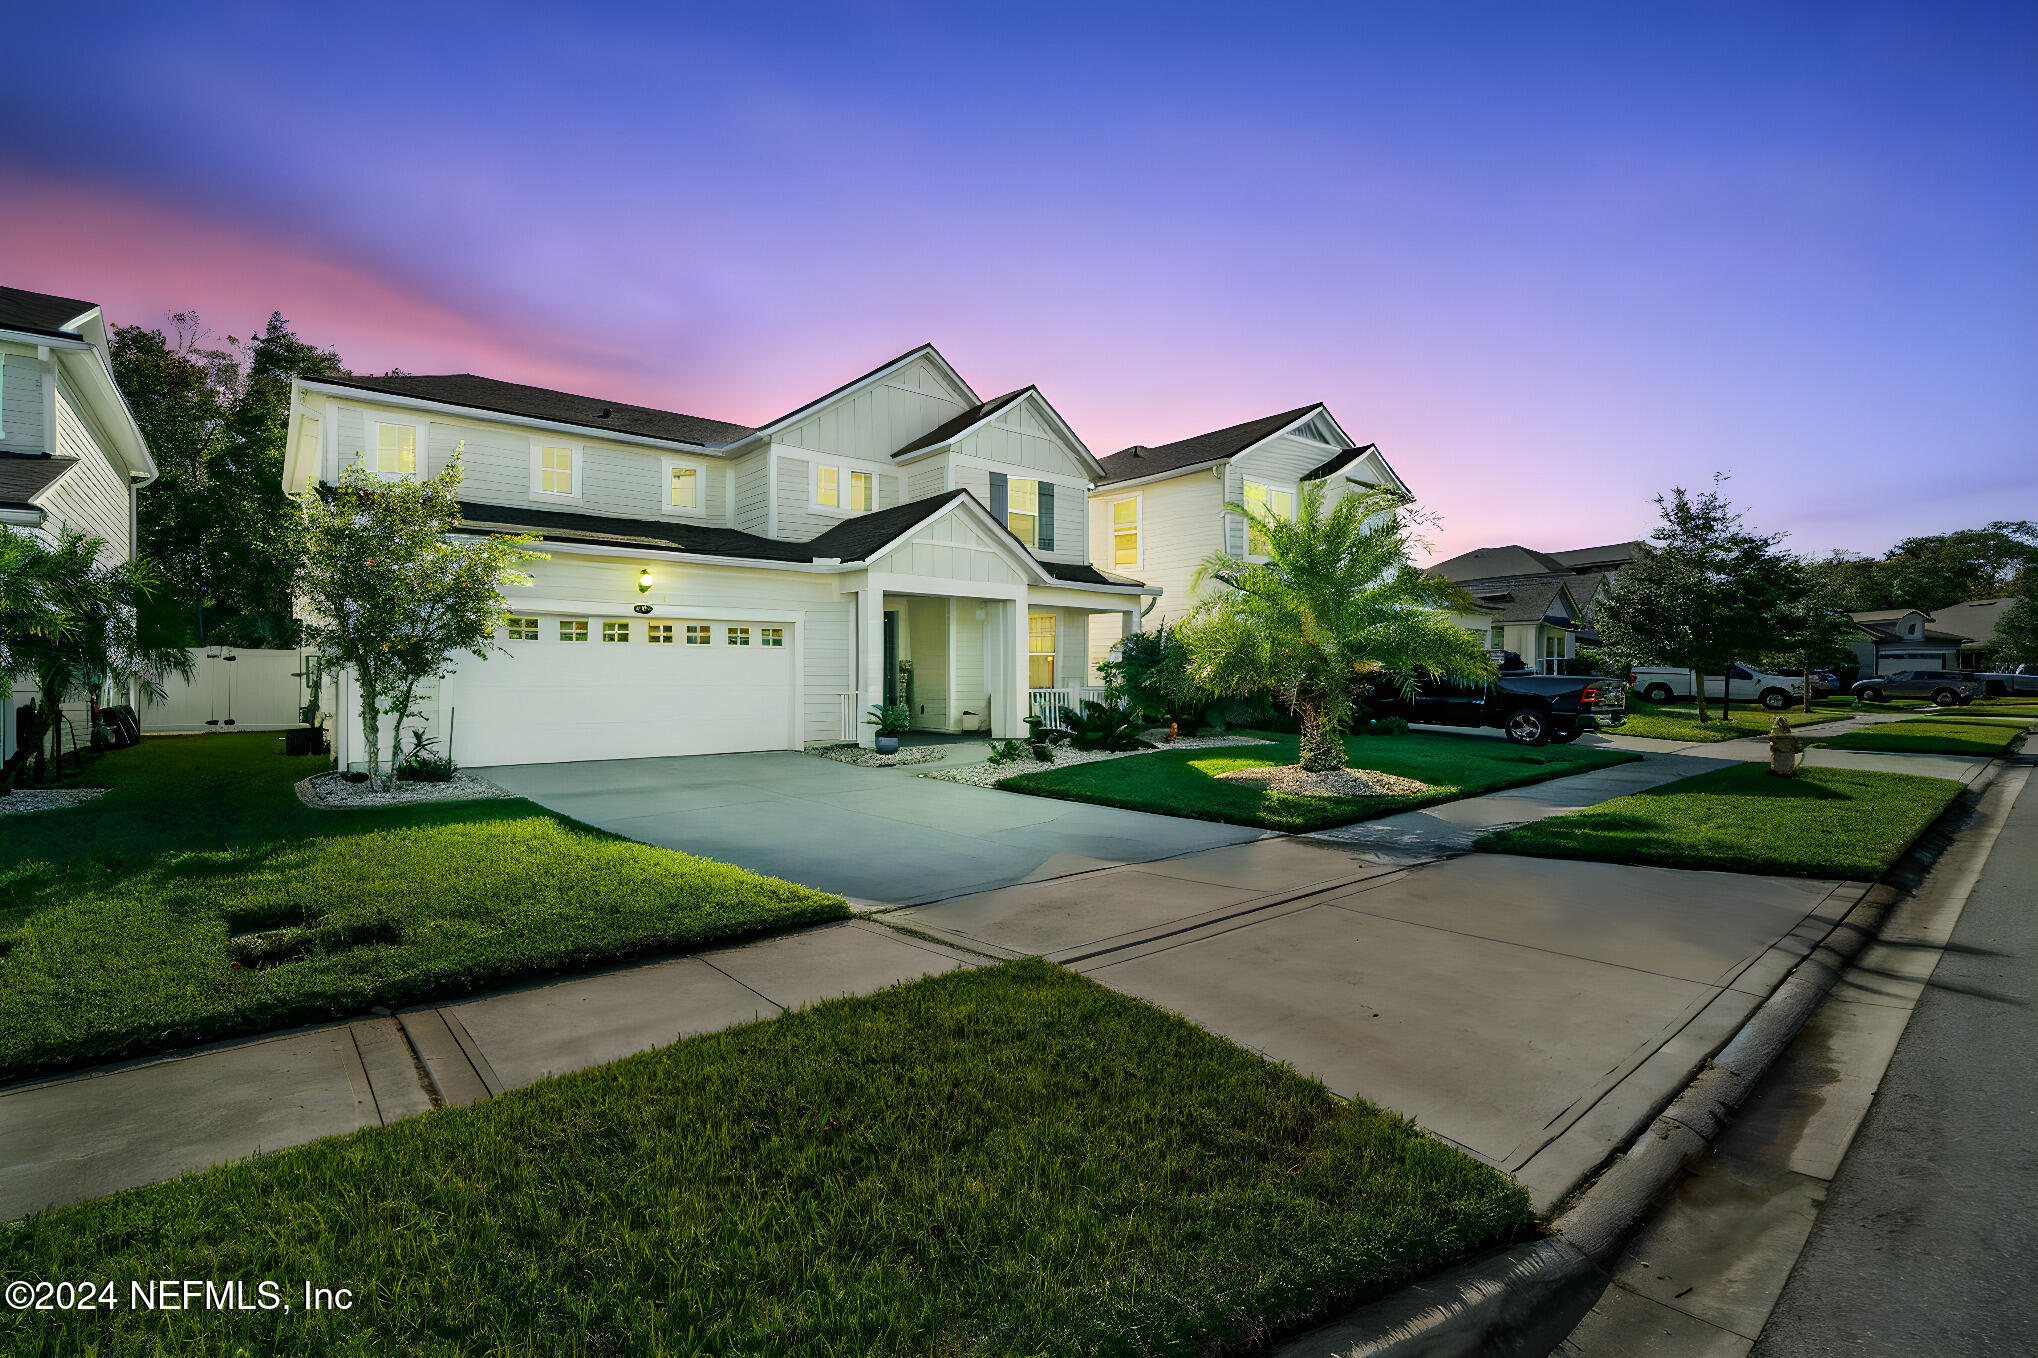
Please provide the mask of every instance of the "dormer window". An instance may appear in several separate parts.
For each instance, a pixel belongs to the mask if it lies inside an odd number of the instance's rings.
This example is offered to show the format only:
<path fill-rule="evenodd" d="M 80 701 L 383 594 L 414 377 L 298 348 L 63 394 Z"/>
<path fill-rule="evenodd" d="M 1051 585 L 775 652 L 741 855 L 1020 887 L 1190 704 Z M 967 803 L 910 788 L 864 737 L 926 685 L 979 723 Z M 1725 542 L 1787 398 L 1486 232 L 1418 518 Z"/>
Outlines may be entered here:
<path fill-rule="evenodd" d="M 706 488 L 708 471 L 705 463 L 667 456 L 662 462 L 662 508 L 666 513 L 698 516 L 706 513 Z"/>
<path fill-rule="evenodd" d="M 417 473 L 418 425 L 375 422 L 372 449 L 364 459 L 369 470 L 378 476 L 395 477 L 414 477 Z"/>
<path fill-rule="evenodd" d="M 564 498 L 579 498 L 581 478 L 579 462 L 580 446 L 538 438 L 532 445 L 532 490 L 535 495 Z"/>

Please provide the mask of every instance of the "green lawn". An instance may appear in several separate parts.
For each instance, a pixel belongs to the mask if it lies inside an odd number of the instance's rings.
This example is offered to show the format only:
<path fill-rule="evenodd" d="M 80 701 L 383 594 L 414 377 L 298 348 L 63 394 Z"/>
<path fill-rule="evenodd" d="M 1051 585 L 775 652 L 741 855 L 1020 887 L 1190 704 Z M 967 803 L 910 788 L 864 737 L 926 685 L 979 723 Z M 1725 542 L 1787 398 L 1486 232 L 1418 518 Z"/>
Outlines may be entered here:
<path fill-rule="evenodd" d="M 520 799 L 370 811 L 316 811 L 301 805 L 290 784 L 320 768 L 318 760 L 285 758 L 273 734 L 154 738 L 100 760 L 82 781 L 112 786 L 108 794 L 76 809 L 0 818 L 0 1078 L 312 1021 L 621 958 L 845 916 L 840 898 L 585 828 Z M 236 966 L 228 935 L 298 925 L 289 959 L 272 966 Z"/>
<path fill-rule="evenodd" d="M 1817 705 L 1811 714 L 1796 708 L 1780 714 L 1765 711 L 1757 705 L 1736 703 L 1728 717 L 1723 719 L 1717 701 L 1708 701 L 1709 722 L 1699 724 L 1695 705 L 1689 703 L 1654 705 L 1630 697 L 1627 722 L 1609 735 L 1708 743 L 1743 737 L 1767 735 L 1777 715 L 1782 715 L 1792 727 L 1840 720 L 1854 714 L 1851 704 L 1840 707 Z"/>
<path fill-rule="evenodd" d="M 1634 760 L 1633 753 L 1563 746 L 1527 747 L 1479 736 L 1422 732 L 1398 736 L 1354 736 L 1345 741 L 1350 765 L 1425 782 L 1433 791 L 1423 795 L 1375 798 L 1312 797 L 1266 791 L 1218 780 L 1217 775 L 1234 770 L 1297 762 L 1298 744 L 1296 736 L 1243 731 L 1270 740 L 1272 745 L 1175 750 L 1016 775 L 997 784 L 1007 790 L 1137 810 L 1293 832 L 1314 830 Z"/>
<path fill-rule="evenodd" d="M 1473 847 L 1483 851 L 1781 875 L 1872 880 L 1885 871 L 1962 790 L 1956 781 L 1902 774 L 1803 766 L 1792 779 L 1769 775 L 1766 764 L 1750 763 L 1708 772 L 1588 808 L 1482 837 Z"/>
<path fill-rule="evenodd" d="M 1532 1232 L 1529 1197 L 1507 1178 L 1378 1108 L 1351 1102 L 1165 1012 L 1035 959 L 939 977 L 705 1036 L 506 1095 L 0 1226 L 0 1278 L 271 1278 L 358 1289 L 349 1314 L 135 1314 L 11 1317 L 46 1352 L 355 1354 L 792 1354 L 849 1358 L 934 1354 L 1219 1354 L 1374 1295 L 1480 1248 Z"/>
<path fill-rule="evenodd" d="M 2024 725 L 1989 721 L 1961 721 L 1955 716 L 1910 718 L 1835 735 L 1817 742 L 1825 748 L 1888 752 L 1973 754 L 1990 755 L 2000 753 L 2023 734 Z"/>

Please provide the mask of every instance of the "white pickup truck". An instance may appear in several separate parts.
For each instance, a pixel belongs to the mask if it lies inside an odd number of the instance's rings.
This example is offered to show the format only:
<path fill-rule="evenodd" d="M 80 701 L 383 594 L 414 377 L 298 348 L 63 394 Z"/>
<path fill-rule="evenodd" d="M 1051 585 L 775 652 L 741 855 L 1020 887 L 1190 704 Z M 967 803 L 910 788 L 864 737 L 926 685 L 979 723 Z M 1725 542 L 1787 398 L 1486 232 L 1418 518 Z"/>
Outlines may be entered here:
<path fill-rule="evenodd" d="M 1973 675 L 1974 680 L 1981 685 L 1985 696 L 1997 697 L 2025 694 L 2038 695 L 2038 664 L 2020 664 L 2009 670 L 1990 672 L 1980 672 Z"/>
<path fill-rule="evenodd" d="M 1805 680 L 1801 677 L 1772 674 L 1734 663 L 1725 675 L 1707 675 L 1704 680 L 1706 697 L 1754 702 L 1771 711 L 1782 711 L 1803 700 Z M 1635 695 L 1652 704 L 1694 696 L 1693 670 L 1667 667 L 1637 666 L 1628 673 L 1627 682 Z"/>

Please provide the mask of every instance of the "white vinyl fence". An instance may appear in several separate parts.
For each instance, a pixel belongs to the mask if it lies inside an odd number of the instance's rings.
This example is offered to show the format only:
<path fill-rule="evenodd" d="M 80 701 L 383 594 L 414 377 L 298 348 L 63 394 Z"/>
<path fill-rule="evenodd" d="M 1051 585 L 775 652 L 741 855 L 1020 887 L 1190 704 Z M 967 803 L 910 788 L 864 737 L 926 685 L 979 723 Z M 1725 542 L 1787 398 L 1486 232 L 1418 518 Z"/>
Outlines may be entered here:
<path fill-rule="evenodd" d="M 299 710 L 304 700 L 301 676 L 306 658 L 302 651 L 202 647 L 190 650 L 197 669 L 190 681 L 171 676 L 165 683 L 166 693 L 162 702 L 144 701 L 138 714 L 143 733 L 209 732 L 233 730 L 276 730 L 299 725 Z"/>

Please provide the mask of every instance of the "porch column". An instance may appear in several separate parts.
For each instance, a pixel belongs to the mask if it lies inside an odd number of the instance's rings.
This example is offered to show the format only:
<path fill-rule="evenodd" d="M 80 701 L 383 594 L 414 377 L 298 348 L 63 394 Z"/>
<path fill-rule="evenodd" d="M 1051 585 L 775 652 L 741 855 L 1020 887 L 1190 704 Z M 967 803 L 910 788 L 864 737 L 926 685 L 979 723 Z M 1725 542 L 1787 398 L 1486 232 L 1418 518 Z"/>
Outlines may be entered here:
<path fill-rule="evenodd" d="M 993 733 L 1001 738 L 1018 738 L 1026 733 L 1025 720 L 1030 711 L 1027 603 L 1023 599 L 1003 601 L 1000 610 L 1005 623 L 1001 630 L 1001 655 L 1005 677 L 1004 692 L 997 706 L 998 719 Z"/>
<path fill-rule="evenodd" d="M 875 728 L 862 722 L 869 707 L 882 702 L 884 692 L 883 647 L 884 592 L 881 586 L 868 584 L 856 592 L 857 684 L 859 692 L 855 702 L 856 742 L 866 748 L 875 748 Z"/>

